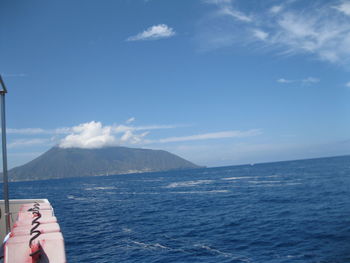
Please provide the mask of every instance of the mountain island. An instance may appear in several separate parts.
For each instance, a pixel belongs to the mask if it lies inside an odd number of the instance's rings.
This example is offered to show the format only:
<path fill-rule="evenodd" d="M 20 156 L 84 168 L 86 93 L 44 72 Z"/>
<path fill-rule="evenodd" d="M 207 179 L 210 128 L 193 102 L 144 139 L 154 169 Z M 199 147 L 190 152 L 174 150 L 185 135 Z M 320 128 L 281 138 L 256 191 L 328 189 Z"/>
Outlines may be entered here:
<path fill-rule="evenodd" d="M 120 147 L 109 147 L 97 149 L 63 148 L 55 146 L 40 156 L 26 164 L 9 170 L 9 179 L 12 181 L 23 181 L 62 178 L 75 177 L 96 176 L 122 174 L 148 172 L 164 171 L 186 169 L 195 169 L 200 167 L 178 156 L 163 150 L 140 149 L 136 148 Z"/>

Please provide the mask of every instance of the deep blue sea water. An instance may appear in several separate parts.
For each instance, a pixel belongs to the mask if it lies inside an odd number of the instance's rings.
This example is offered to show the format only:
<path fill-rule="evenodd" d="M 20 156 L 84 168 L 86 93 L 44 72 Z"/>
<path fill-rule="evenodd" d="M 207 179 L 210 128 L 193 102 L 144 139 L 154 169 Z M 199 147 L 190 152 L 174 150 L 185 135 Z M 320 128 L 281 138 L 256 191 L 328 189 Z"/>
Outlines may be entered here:
<path fill-rule="evenodd" d="M 28 182 L 10 183 L 10 194 L 12 198 L 48 198 L 53 205 L 65 238 L 68 262 L 110 262 L 246 262 L 277 263 L 288 262 L 350 262 L 350 156 L 252 165 L 156 173 L 123 175 Z"/>

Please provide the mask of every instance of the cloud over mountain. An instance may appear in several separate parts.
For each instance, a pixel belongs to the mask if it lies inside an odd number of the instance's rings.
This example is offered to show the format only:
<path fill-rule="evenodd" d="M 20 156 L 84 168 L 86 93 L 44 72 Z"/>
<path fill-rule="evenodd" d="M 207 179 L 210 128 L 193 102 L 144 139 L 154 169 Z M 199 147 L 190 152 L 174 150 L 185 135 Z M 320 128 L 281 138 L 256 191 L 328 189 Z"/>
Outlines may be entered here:
<path fill-rule="evenodd" d="M 9 133 L 20 137 L 10 141 L 9 148 L 21 148 L 31 146 L 51 146 L 55 144 L 62 148 L 100 149 L 98 148 L 117 146 L 144 145 L 155 145 L 179 142 L 188 142 L 202 140 L 215 140 L 229 138 L 240 138 L 253 137 L 262 134 L 261 129 L 239 130 L 233 130 L 217 131 L 209 133 L 190 134 L 178 136 L 174 133 L 175 136 L 161 137 L 157 136 L 156 130 L 173 129 L 184 127 L 188 127 L 190 125 L 131 125 L 135 120 L 134 116 L 126 120 L 125 124 L 113 125 L 104 125 L 100 122 L 94 121 L 84 123 L 71 127 L 67 127 L 52 129 L 32 128 L 12 129 L 8 129 Z"/>
<path fill-rule="evenodd" d="M 103 127 L 101 123 L 92 121 L 93 122 L 81 124 L 72 128 L 72 133 L 64 138 L 61 142 L 59 146 L 62 148 L 70 148 L 74 147 L 81 148 L 101 148 L 107 146 L 115 146 L 117 143 L 116 139 L 111 133 L 111 127 Z"/>
<path fill-rule="evenodd" d="M 75 126 L 71 128 L 71 133 L 61 140 L 59 146 L 62 148 L 78 148 L 91 149 L 100 148 L 119 145 L 128 143 L 133 144 L 141 142 L 142 138 L 148 133 L 146 132 L 139 134 L 135 134 L 132 127 L 124 126 L 103 126 L 101 122 L 91 121 L 92 122 L 85 123 Z M 116 134 L 122 134 L 121 136 L 117 136 Z"/>
<path fill-rule="evenodd" d="M 158 144 L 162 143 L 183 142 L 188 141 L 207 140 L 229 138 L 240 138 L 256 136 L 261 134 L 260 129 L 255 129 L 244 131 L 236 130 L 216 132 L 174 137 L 168 137 L 157 139 L 147 139 L 146 136 L 150 133 L 147 130 L 158 129 L 171 128 L 172 126 L 161 125 L 157 126 L 132 127 L 123 125 L 117 126 L 103 126 L 101 122 L 91 121 L 93 122 L 84 123 L 71 128 L 71 133 L 61 140 L 58 147 L 65 148 L 74 148 L 93 149 L 113 146 L 122 145 Z M 147 131 L 137 132 L 141 130 L 145 130 Z"/>

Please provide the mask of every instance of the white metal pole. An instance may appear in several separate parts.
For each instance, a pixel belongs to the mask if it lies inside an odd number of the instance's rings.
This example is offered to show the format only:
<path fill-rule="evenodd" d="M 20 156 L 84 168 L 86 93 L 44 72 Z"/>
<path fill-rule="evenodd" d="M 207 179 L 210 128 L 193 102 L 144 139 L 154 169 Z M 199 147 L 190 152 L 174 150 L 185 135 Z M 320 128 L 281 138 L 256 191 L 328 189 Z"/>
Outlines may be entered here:
<path fill-rule="evenodd" d="M 8 180 L 7 156 L 6 134 L 6 129 L 5 108 L 5 95 L 7 91 L 0 75 L 0 83 L 3 89 L 0 93 L 1 97 L 1 122 L 2 142 L 2 146 L 3 168 L 3 196 L 5 204 L 5 215 L 6 229 L 6 233 L 7 235 L 10 231 L 10 216 L 9 201 Z"/>

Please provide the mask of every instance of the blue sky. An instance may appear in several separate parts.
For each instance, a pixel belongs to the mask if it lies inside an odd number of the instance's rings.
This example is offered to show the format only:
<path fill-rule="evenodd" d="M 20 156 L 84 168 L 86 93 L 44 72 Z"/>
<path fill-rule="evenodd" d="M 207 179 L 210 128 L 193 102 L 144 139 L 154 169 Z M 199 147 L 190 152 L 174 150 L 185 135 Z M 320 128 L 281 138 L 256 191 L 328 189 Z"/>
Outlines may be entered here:
<path fill-rule="evenodd" d="M 53 146 L 92 148 L 118 145 L 168 150 L 201 165 L 216 166 L 350 154 L 350 75 L 350 1 L 263 0 L 257 1 L 231 0 L 191 0 L 185 1 L 163 0 L 77 0 L 73 1 L 31 0 L 4 0 L 1 5 L 0 30 L 0 71 L 8 88 L 7 105 L 8 147 L 10 168 L 33 159 Z"/>

